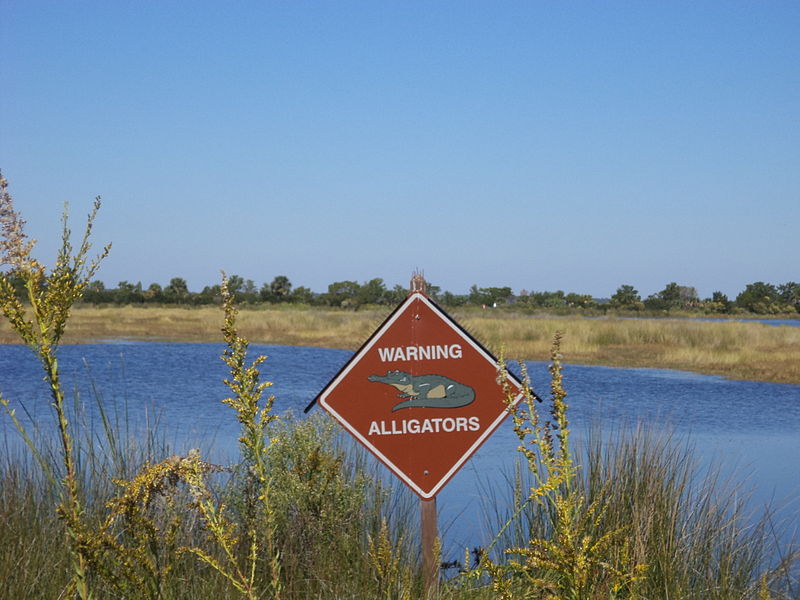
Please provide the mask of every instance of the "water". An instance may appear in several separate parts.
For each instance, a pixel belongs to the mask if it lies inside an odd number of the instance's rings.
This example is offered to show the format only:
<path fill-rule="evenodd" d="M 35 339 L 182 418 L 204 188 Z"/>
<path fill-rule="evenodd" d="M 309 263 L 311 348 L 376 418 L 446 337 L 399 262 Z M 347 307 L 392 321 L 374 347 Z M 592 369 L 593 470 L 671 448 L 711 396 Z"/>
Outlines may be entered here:
<path fill-rule="evenodd" d="M 724 475 L 747 480 L 745 487 L 753 488 L 753 505 L 771 502 L 783 507 L 779 516 L 791 518 L 779 533 L 787 541 L 800 523 L 795 506 L 786 506 L 784 500 L 800 498 L 800 385 L 731 381 L 720 377 L 657 369 L 628 369 L 566 365 L 564 373 L 571 418 L 576 438 L 594 421 L 608 430 L 617 425 L 642 421 L 657 429 L 666 428 L 691 441 L 702 464 L 718 463 Z M 219 401 L 228 395 L 222 380 L 228 373 L 220 358 L 222 344 L 125 342 L 62 346 L 59 357 L 65 389 L 76 391 L 86 407 L 80 418 L 99 433 L 100 421 L 93 397 L 101 396 L 109 414 L 134 425 L 157 421 L 177 452 L 196 446 L 224 461 L 234 458 L 239 428 L 231 410 Z M 485 444 L 438 496 L 440 522 L 445 532 L 445 558 L 464 556 L 458 548 L 476 545 L 486 539 L 480 499 L 481 489 L 501 486 L 515 456 L 516 440 L 507 422 Z M 264 379 L 275 382 L 269 391 L 276 396 L 275 410 L 300 413 L 352 355 L 348 350 L 252 345 L 252 355 L 263 353 L 269 357 L 262 370 Z M 47 430 L 54 419 L 40 365 L 26 347 L 0 345 L 0 394 L 26 409 L 16 412 Z M 545 363 L 527 363 L 535 389 L 545 394 L 550 380 Z M 20 443 L 7 417 L 0 414 L 0 449 Z"/>

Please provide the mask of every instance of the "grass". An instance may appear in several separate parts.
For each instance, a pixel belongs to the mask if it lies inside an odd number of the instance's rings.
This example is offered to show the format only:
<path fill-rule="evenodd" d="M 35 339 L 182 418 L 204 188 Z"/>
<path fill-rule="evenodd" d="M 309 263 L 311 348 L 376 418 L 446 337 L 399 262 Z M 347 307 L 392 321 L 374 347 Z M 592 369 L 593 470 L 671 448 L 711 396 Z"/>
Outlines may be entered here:
<path fill-rule="evenodd" d="M 775 536 L 786 524 L 773 521 L 769 510 L 758 514 L 748 507 L 749 494 L 743 482 L 722 479 L 713 466 L 701 471 L 689 441 L 674 438 L 667 432 L 656 432 L 641 424 L 636 428 L 602 432 L 595 429 L 574 453 L 580 466 L 572 483 L 572 495 L 577 499 L 575 508 L 582 519 L 573 519 L 572 535 L 560 537 L 573 542 L 574 557 L 579 557 L 580 541 L 588 542 L 584 552 L 594 547 L 605 554 L 599 562 L 614 567 L 618 574 L 630 574 L 626 593 L 615 596 L 607 576 L 597 572 L 585 585 L 595 590 L 578 597 L 589 598 L 695 599 L 700 600 L 736 598 L 800 598 L 797 548 L 789 552 Z M 560 525 L 556 509 L 526 504 L 529 490 L 537 484 L 529 471 L 519 461 L 502 489 L 484 490 L 484 502 L 495 531 L 501 531 L 494 557 L 509 555 L 505 549 L 531 549 L 533 540 L 551 540 Z M 540 568 L 528 576 L 547 577 L 546 569 Z M 520 559 L 519 551 L 513 550 L 510 557 Z M 514 597 L 526 597 L 517 589 Z"/>
<path fill-rule="evenodd" d="M 402 585 L 410 598 L 418 597 L 419 583 L 416 574 L 414 538 L 397 533 L 415 530 L 413 505 L 408 491 L 383 486 L 363 454 L 344 444 L 333 423 L 321 416 L 299 422 L 286 418 L 269 430 L 274 447 L 269 460 L 269 471 L 274 480 L 270 506 L 278 518 L 270 530 L 280 559 L 279 592 L 275 594 L 270 575 L 270 554 L 258 555 L 255 587 L 269 591 L 253 597 L 310 598 L 382 598 L 384 587 L 398 584 L 396 580 L 381 582 L 369 549 L 370 540 L 386 539 L 387 557 L 404 556 L 402 568 L 407 574 Z M 222 565 L 227 557 L 196 513 L 195 501 L 188 487 L 182 484 L 172 489 L 163 486 L 152 498 L 150 518 L 158 533 L 145 548 L 136 548 L 136 519 L 114 530 L 115 538 L 134 556 L 142 578 L 121 583 L 120 565 L 90 560 L 88 582 L 95 598 L 167 598 L 180 599 L 248 597 L 210 564 L 201 562 L 180 548 L 195 548 Z M 64 598 L 74 574 L 69 560 L 70 550 L 63 520 L 57 516 L 58 501 L 46 476 L 27 456 L 13 450 L 0 460 L 0 575 L 4 599 Z M 77 450 L 86 457 L 79 482 L 85 496 L 83 520 L 87 528 L 100 531 L 115 498 L 121 498 L 121 488 L 111 480 L 130 481 L 131 473 L 147 473 L 153 466 L 176 459 L 165 445 L 153 444 L 143 454 L 134 442 L 116 441 L 129 468 L 122 471 L 109 454 L 92 452 L 93 439 L 78 435 Z M 243 480 L 234 474 L 219 473 L 211 488 L 214 500 L 226 508 L 226 518 L 236 527 L 245 523 Z M 175 502 L 179 519 L 172 543 L 166 538 L 172 516 L 168 501 Z M 249 553 L 245 547 L 235 547 L 237 560 L 247 561 Z M 149 565 L 160 570 L 161 580 L 145 577 Z M 160 437 L 158 432 L 149 432 L 152 438 Z"/>
<path fill-rule="evenodd" d="M 800 384 L 800 328 L 771 326 L 747 321 L 635 320 L 631 319 L 567 317 L 532 317 L 513 312 L 460 309 L 451 313 L 489 348 L 525 360 L 547 360 L 551 338 L 556 330 L 565 332 L 563 351 L 572 363 L 609 366 L 667 368 L 719 375 L 733 379 Z M 214 307 L 94 307 L 80 305 L 74 308 L 64 341 L 69 343 L 118 338 L 206 342 L 219 340 L 219 309 Z M 252 342 L 357 349 L 389 313 L 387 308 L 370 308 L 357 311 L 290 306 L 243 308 L 239 316 L 239 328 Z M 7 323 L 0 321 L 0 343 L 15 343 L 13 333 Z"/>
<path fill-rule="evenodd" d="M 67 343 L 78 343 L 106 339 L 128 339 L 194 342 L 220 342 L 219 308 L 214 306 L 192 307 L 109 306 L 99 307 L 80 305 L 73 308 L 69 327 L 63 340 Z M 343 310 L 288 306 L 242 309 L 238 318 L 239 330 L 253 343 L 263 343 L 344 348 L 355 348 L 365 340 L 389 312 L 385 309 L 367 309 L 355 313 Z M 16 337 L 6 322 L 0 322 L 0 343 L 16 343 Z"/>
<path fill-rule="evenodd" d="M 776 327 L 755 322 L 667 320 L 595 319 L 570 317 L 532 318 L 511 314 L 487 316 L 473 314 L 462 317 L 462 323 L 492 347 L 504 346 L 506 355 L 532 360 L 545 360 L 549 349 L 549 341 L 557 330 L 564 332 L 563 352 L 572 363 L 627 367 L 648 367 L 676 369 L 723 376 L 734 379 L 800 384 L 800 327 Z"/>

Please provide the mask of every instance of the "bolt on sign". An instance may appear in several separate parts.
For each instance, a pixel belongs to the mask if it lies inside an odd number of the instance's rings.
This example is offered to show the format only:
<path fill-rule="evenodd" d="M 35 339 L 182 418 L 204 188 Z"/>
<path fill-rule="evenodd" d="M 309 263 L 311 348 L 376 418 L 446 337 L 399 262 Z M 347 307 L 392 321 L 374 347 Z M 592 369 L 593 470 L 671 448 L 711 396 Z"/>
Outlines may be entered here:
<path fill-rule="evenodd" d="M 396 309 L 318 396 L 319 403 L 372 453 L 423 499 L 432 499 L 488 437 L 497 429 L 507 413 L 506 397 L 497 381 L 497 360 L 439 307 L 420 291 L 415 291 Z M 509 382 L 518 392 L 513 402 L 518 403 L 522 399 L 521 383 L 509 373 Z"/>

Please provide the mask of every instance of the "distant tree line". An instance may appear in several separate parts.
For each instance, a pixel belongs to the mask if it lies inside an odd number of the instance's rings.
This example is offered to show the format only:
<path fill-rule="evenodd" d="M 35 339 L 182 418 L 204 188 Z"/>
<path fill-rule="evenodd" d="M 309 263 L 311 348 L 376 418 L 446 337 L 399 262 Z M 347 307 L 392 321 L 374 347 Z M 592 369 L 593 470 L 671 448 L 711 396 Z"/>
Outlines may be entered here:
<path fill-rule="evenodd" d="M 428 294 L 442 305 L 450 307 L 464 306 L 501 307 L 513 306 L 522 309 L 568 312 L 591 311 L 595 312 L 620 311 L 659 313 L 690 312 L 726 314 L 751 313 L 762 315 L 800 313 L 800 284 L 792 282 L 777 285 L 761 282 L 750 283 L 732 301 L 723 292 L 715 291 L 710 298 L 700 299 L 695 288 L 671 282 L 664 289 L 645 298 L 630 284 L 620 285 L 610 299 L 598 299 L 589 294 L 522 290 L 515 295 L 510 287 L 480 287 L 473 285 L 467 294 L 455 294 L 428 283 Z M 365 305 L 396 305 L 406 297 L 408 290 L 399 284 L 389 289 L 380 277 L 361 283 L 349 280 L 332 282 L 325 293 L 317 293 L 304 286 L 294 287 L 287 276 L 280 275 L 258 287 L 251 279 L 232 274 L 228 286 L 240 304 L 289 303 L 356 309 Z M 140 282 L 121 281 L 115 288 L 107 288 L 102 281 L 92 281 L 86 290 L 83 302 L 95 304 L 154 304 L 199 305 L 220 303 L 220 285 L 206 286 L 199 292 L 189 291 L 186 279 L 174 277 L 164 286 L 154 282 L 145 288 Z"/>

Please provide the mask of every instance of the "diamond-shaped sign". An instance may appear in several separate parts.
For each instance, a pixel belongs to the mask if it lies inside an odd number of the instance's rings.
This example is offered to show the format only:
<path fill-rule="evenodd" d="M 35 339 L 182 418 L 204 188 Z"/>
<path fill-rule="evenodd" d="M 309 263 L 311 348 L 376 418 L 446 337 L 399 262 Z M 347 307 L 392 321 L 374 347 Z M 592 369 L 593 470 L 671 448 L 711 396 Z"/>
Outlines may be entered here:
<path fill-rule="evenodd" d="M 497 381 L 497 360 L 440 308 L 421 292 L 413 292 L 389 317 L 325 388 L 318 398 L 320 404 L 382 462 L 424 499 L 433 498 L 446 483 L 500 424 L 507 413 L 504 395 Z M 521 390 L 519 382 L 509 374 L 511 385 Z M 523 398 L 520 390 L 514 402 Z"/>

